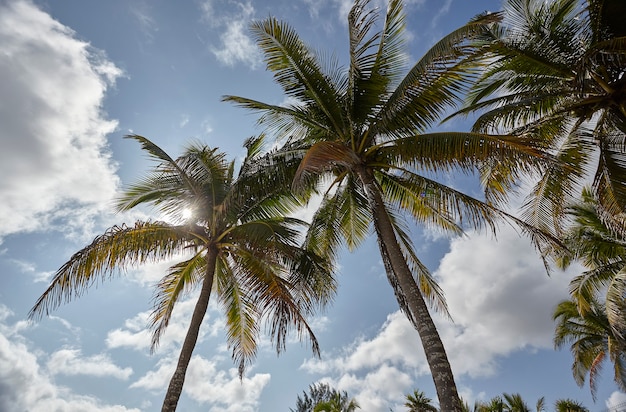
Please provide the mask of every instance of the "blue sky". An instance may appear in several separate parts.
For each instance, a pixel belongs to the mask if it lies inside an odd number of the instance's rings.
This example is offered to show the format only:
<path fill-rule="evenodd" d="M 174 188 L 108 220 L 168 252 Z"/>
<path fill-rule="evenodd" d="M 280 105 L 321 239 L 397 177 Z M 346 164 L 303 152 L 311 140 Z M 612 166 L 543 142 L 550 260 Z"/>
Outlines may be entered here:
<path fill-rule="evenodd" d="M 241 95 L 275 103 L 284 101 L 246 30 L 250 21 L 272 15 L 290 22 L 311 45 L 342 58 L 347 46 L 346 15 L 351 3 L 344 0 L 195 1 L 133 0 L 89 1 L 80 0 L 48 1 L 0 0 L 0 255 L 0 411 L 149 411 L 158 409 L 191 314 L 194 295 L 181 302 L 156 354 L 150 355 L 147 325 L 153 286 L 168 264 L 137 268 L 101 284 L 36 324 L 26 322 L 26 314 L 60 264 L 108 226 L 151 216 L 149 209 L 122 215 L 112 213 L 112 200 L 122 187 L 140 177 L 150 165 L 136 143 L 122 138 L 127 133 L 143 134 L 175 156 L 191 138 L 218 147 L 234 159 L 243 155 L 243 139 L 260 132 L 253 115 L 219 101 L 223 94 Z M 340 288 L 334 305 L 312 320 L 323 351 L 322 359 L 312 359 L 308 347 L 293 339 L 279 358 L 266 339 L 262 342 L 257 361 L 240 383 L 225 344 L 219 308 L 211 304 L 190 369 L 179 411 L 287 411 L 307 385 L 322 380 L 350 393 L 367 412 L 402 411 L 403 396 L 416 388 L 436 397 L 417 335 L 398 311 L 374 242 L 369 240 L 355 253 L 343 253 L 339 272 Z M 417 229 L 413 232 L 418 251 L 445 291 L 454 323 L 435 315 L 463 398 L 473 403 L 506 392 L 519 392 L 532 405 L 543 395 L 550 411 L 555 399 L 573 397 L 597 412 L 626 399 L 612 384 L 608 364 L 594 405 L 587 387 L 578 388 L 571 375 L 569 351 L 553 351 L 551 313 L 555 304 L 567 294 L 567 283 L 576 269 L 547 276 L 535 251 L 511 229 L 503 225 L 497 240 L 477 232 L 455 240 Z M 482 11 L 500 9 L 500 0 L 414 0 L 406 2 L 410 60 L 414 61 L 438 38 Z M 466 177 L 448 176 L 451 185 L 480 196 L 476 182 Z M 444 127 L 460 130 L 469 126 L 458 120 Z"/>

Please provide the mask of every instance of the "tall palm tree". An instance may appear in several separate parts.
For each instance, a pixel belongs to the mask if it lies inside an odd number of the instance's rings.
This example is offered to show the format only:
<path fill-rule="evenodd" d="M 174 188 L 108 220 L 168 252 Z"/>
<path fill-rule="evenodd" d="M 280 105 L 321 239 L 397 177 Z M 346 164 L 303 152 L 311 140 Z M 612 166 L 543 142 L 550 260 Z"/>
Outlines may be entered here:
<path fill-rule="evenodd" d="M 620 340 L 616 339 L 610 326 L 603 303 L 591 298 L 588 309 L 583 316 L 578 310 L 578 306 L 576 302 L 569 300 L 561 301 L 554 311 L 553 318 L 556 322 L 554 342 L 557 349 L 571 343 L 570 350 L 574 359 L 572 366 L 573 377 L 579 386 L 584 385 L 586 376 L 589 375 L 589 384 L 592 395 L 595 401 L 597 386 L 597 378 L 603 364 L 608 360 L 613 364 L 615 382 L 621 390 L 626 390 L 626 348 Z"/>
<path fill-rule="evenodd" d="M 122 212 L 143 204 L 153 206 L 162 213 L 171 217 L 175 223 L 160 221 L 138 221 L 132 226 L 114 226 L 74 255 L 57 272 L 50 285 L 31 310 L 30 317 L 38 317 L 63 303 L 83 294 L 87 288 L 128 267 L 158 260 L 168 260 L 185 253 L 185 259 L 171 266 L 156 287 L 154 310 L 150 318 L 153 329 L 152 348 L 156 347 L 171 318 L 176 303 L 187 292 L 200 286 L 200 290 L 175 371 L 170 381 L 162 411 L 174 411 L 182 391 L 185 375 L 212 292 L 216 293 L 226 316 L 227 337 L 234 361 L 238 363 L 240 376 L 248 363 L 255 357 L 261 319 L 265 319 L 278 352 L 284 349 L 287 331 L 292 327 L 310 338 L 314 353 L 319 353 L 318 344 L 304 316 L 331 297 L 335 284 L 326 262 L 299 247 L 298 240 L 306 226 L 301 220 L 284 217 L 301 205 L 301 199 L 274 186 L 270 176 L 261 176 L 251 172 L 250 163 L 261 152 L 262 138 L 247 141 L 248 157 L 244 160 L 238 177 L 234 176 L 234 162 L 227 162 L 224 154 L 200 144 L 191 144 L 180 157 L 175 160 L 146 138 L 134 135 L 128 137 L 135 139 L 157 164 L 149 175 L 127 189 L 118 200 L 117 209 Z M 185 211 L 191 211 L 193 215 L 185 220 Z"/>
<path fill-rule="evenodd" d="M 406 395 L 406 402 L 403 404 L 408 408 L 408 412 L 438 412 L 438 408 L 432 404 L 432 400 L 422 391 L 415 389 L 413 393 Z"/>
<path fill-rule="evenodd" d="M 267 67 L 293 104 L 285 106 L 274 105 L 243 97 L 227 96 L 223 99 L 262 113 L 260 120 L 284 142 L 284 148 L 274 155 L 272 165 L 286 163 L 299 165 L 294 177 L 294 187 L 299 188 L 323 178 L 330 178 L 330 188 L 323 193 L 323 199 L 309 231 L 309 239 L 315 238 L 321 254 L 333 255 L 344 240 L 350 249 L 356 248 L 367 236 L 372 222 L 388 277 L 400 306 L 419 333 L 443 411 L 460 411 L 461 404 L 445 350 L 427 307 L 426 301 L 445 311 L 445 306 L 426 268 L 419 260 L 404 226 L 402 210 L 407 211 L 416 222 L 456 233 L 463 231 L 462 223 L 479 228 L 487 221 L 491 223 L 498 213 L 493 208 L 441 183 L 435 176 L 454 171 L 470 172 L 486 158 L 513 158 L 522 163 L 538 155 L 536 151 L 522 152 L 516 140 L 472 133 L 424 133 L 456 99 L 467 84 L 465 75 L 473 73 L 470 69 L 457 63 L 468 48 L 467 39 L 485 31 L 498 15 L 480 16 L 443 38 L 406 72 L 404 43 L 405 19 L 401 0 L 390 0 L 382 27 L 377 25 L 377 11 L 368 8 L 369 0 L 357 0 L 348 16 L 349 50 L 349 67 L 343 71 L 334 60 L 324 65 L 317 54 L 303 42 L 292 27 L 271 17 L 252 24 L 252 31 L 265 57 Z"/>
<path fill-rule="evenodd" d="M 289 409 L 293 412 L 353 412 L 360 408 L 356 400 L 349 397 L 347 392 L 338 390 L 325 383 L 320 383 L 309 386 L 308 393 L 304 391 L 302 397 L 298 396 L 296 404 L 296 409 Z"/>
<path fill-rule="evenodd" d="M 584 316 L 590 308 L 590 302 L 601 293 L 605 295 L 599 298 L 605 302 L 607 316 L 615 337 L 626 343 L 626 304 L 624 300 L 626 296 L 626 240 L 624 234 L 624 221 L 607 213 L 595 198 L 589 188 L 584 188 L 582 194 L 582 200 L 566 209 L 572 219 L 572 223 L 564 234 L 564 244 L 567 248 L 567 252 L 557 261 L 561 267 L 567 267 L 573 258 L 579 261 L 589 269 L 570 281 L 570 293 L 573 300 L 577 303 L 579 313 Z"/>
<path fill-rule="evenodd" d="M 472 129 L 476 132 L 501 132 L 522 136 L 529 144 L 552 151 L 557 161 L 530 175 L 537 181 L 523 209 L 527 221 L 545 230 L 560 231 L 565 217 L 564 206 L 577 198 L 582 184 L 589 179 L 593 179 L 592 192 L 612 215 L 626 213 L 626 120 L 626 31 L 621 17 L 626 10 L 623 0 L 507 0 L 504 4 L 504 15 L 502 23 L 495 24 L 478 45 L 483 46 L 472 58 L 482 60 L 487 68 L 474 86 L 461 113 L 480 113 Z M 511 172 L 511 165 L 505 162 L 483 167 L 483 179 L 486 183 L 488 199 L 500 202 L 520 181 Z"/>

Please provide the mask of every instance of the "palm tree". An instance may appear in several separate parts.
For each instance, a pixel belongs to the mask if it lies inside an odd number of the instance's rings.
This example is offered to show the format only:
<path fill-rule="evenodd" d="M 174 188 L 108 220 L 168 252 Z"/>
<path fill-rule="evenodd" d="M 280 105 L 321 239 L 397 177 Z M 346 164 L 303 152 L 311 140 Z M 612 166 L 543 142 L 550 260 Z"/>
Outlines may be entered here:
<path fill-rule="evenodd" d="M 411 394 L 406 394 L 406 402 L 403 404 L 408 408 L 408 412 L 438 412 L 438 409 L 432 404 L 432 400 L 423 392 L 417 389 Z"/>
<path fill-rule="evenodd" d="M 304 392 L 302 397 L 298 396 L 296 403 L 296 409 L 289 409 L 293 412 L 353 412 L 360 408 L 356 400 L 349 397 L 346 391 L 339 391 L 325 383 L 310 385 L 308 392 Z"/>
<path fill-rule="evenodd" d="M 626 343 L 626 305 L 623 300 L 626 295 L 626 239 L 623 228 L 624 222 L 617 217 L 611 216 L 594 197 L 592 191 L 588 188 L 584 188 L 582 194 L 582 200 L 569 207 L 567 211 L 573 220 L 564 235 L 564 244 L 568 250 L 557 263 L 564 268 L 568 266 L 574 258 L 578 260 L 589 269 L 570 281 L 570 293 L 573 300 L 577 302 L 579 314 L 585 315 L 590 308 L 590 302 L 597 297 L 600 292 L 605 294 L 604 300 L 607 311 L 607 317 L 611 326 L 614 336 Z"/>
<path fill-rule="evenodd" d="M 322 402 L 317 404 L 313 410 L 313 412 L 353 412 L 360 408 L 357 402 L 353 399 L 347 399 L 339 394 L 335 394 L 330 400 Z"/>
<path fill-rule="evenodd" d="M 482 402 L 478 403 L 476 408 L 474 409 L 478 412 L 505 412 L 505 405 L 504 401 L 501 396 L 495 396 L 488 402 Z"/>
<path fill-rule="evenodd" d="M 467 39 L 484 31 L 497 17 L 493 15 L 480 16 L 442 39 L 405 74 L 404 51 L 405 17 L 401 0 L 390 0 L 381 31 L 375 31 L 377 12 L 368 8 L 369 0 L 357 0 L 348 16 L 349 48 L 349 67 L 344 71 L 333 61 L 325 69 L 317 54 L 310 49 L 290 26 L 271 17 L 252 24 L 252 31 L 262 51 L 268 68 L 293 104 L 285 106 L 272 105 L 244 97 L 227 96 L 223 99 L 262 113 L 260 121 L 285 144 L 268 163 L 273 167 L 284 162 L 299 165 L 294 177 L 294 186 L 299 189 L 327 177 L 331 182 L 310 227 L 309 240 L 318 247 L 319 253 L 334 255 L 344 240 L 350 249 L 356 248 L 367 236 L 372 222 L 388 277 L 400 306 L 419 333 L 443 411 L 460 411 L 461 404 L 445 350 L 425 301 L 446 312 L 438 288 L 415 253 L 400 212 L 407 211 L 416 222 L 456 233 L 462 233 L 461 223 L 480 228 L 487 220 L 491 225 L 498 214 L 493 208 L 443 184 L 434 177 L 438 174 L 457 171 L 470 172 L 484 159 L 514 157 L 521 163 L 537 156 L 537 151 L 522 152 L 516 140 L 472 133 L 424 133 L 456 99 L 458 94 L 467 84 L 464 75 L 472 71 L 456 62 L 468 49 Z"/>
<path fill-rule="evenodd" d="M 626 389 L 626 348 L 620 340 L 616 339 L 610 326 L 604 305 L 593 297 L 589 302 L 589 307 L 583 316 L 578 310 L 578 306 L 576 302 L 569 300 L 562 301 L 556 308 L 552 317 L 556 322 L 554 342 L 557 349 L 571 343 L 570 350 L 574 359 L 572 366 L 573 377 L 579 386 L 584 385 L 586 376 L 589 375 L 589 384 L 592 395 L 595 401 L 597 386 L 597 378 L 603 364 L 608 360 L 613 363 L 614 371 L 614 380 L 621 390 Z"/>
<path fill-rule="evenodd" d="M 477 45 L 484 46 L 471 58 L 481 60 L 488 67 L 475 84 L 461 113 L 480 112 L 473 128 L 475 132 L 501 132 L 521 136 L 531 145 L 551 151 L 558 160 L 530 174 L 537 181 L 522 210 L 528 222 L 542 229 L 559 233 L 565 217 L 564 206 L 577 198 L 582 184 L 592 177 L 592 192 L 608 212 L 614 215 L 626 213 L 626 126 L 626 31 L 620 18 L 626 10 L 623 0 L 507 0 L 504 5 L 503 22 L 493 25 L 491 30 Z M 517 173 L 511 174 L 511 165 L 505 162 L 486 165 L 482 170 L 489 200 L 502 201 L 519 182 Z"/>
<path fill-rule="evenodd" d="M 558 399 L 555 404 L 555 412 L 589 412 L 589 409 L 584 406 L 579 402 L 571 399 Z"/>
<path fill-rule="evenodd" d="M 519 393 L 512 394 L 504 393 L 505 410 L 508 412 L 532 412 L 528 406 Z"/>
<path fill-rule="evenodd" d="M 297 240 L 306 226 L 302 221 L 284 216 L 301 205 L 301 199 L 274 187 L 270 176 L 260 176 L 250 172 L 250 164 L 261 151 L 262 138 L 247 141 L 248 157 L 244 160 L 238 177 L 234 177 L 234 163 L 226 161 L 224 154 L 203 145 L 192 144 L 175 160 L 146 138 L 134 135 L 129 137 L 138 141 L 157 165 L 147 177 L 127 189 L 118 200 L 117 209 L 122 212 L 144 204 L 153 206 L 162 213 L 171 217 L 176 223 L 160 221 L 138 221 L 132 226 L 114 226 L 74 255 L 57 272 L 50 285 L 33 307 L 29 317 L 37 317 L 84 293 L 88 287 L 112 276 L 118 270 L 156 260 L 169 260 L 182 253 L 186 253 L 184 260 L 172 265 L 156 287 L 151 323 L 153 328 L 152 349 L 156 347 L 169 322 L 176 303 L 187 292 L 200 285 L 200 292 L 180 354 L 163 403 L 163 411 L 175 411 L 182 390 L 186 372 L 212 292 L 216 293 L 226 316 L 227 337 L 234 361 L 238 363 L 240 375 L 255 356 L 261 319 L 267 319 L 267 325 L 278 352 L 284 349 L 287 331 L 293 326 L 300 333 L 305 332 L 310 339 L 314 353 L 319 353 L 318 343 L 304 317 L 331 297 L 335 284 L 326 262 L 299 247 Z M 192 211 L 192 217 L 184 219 L 184 211 Z"/>

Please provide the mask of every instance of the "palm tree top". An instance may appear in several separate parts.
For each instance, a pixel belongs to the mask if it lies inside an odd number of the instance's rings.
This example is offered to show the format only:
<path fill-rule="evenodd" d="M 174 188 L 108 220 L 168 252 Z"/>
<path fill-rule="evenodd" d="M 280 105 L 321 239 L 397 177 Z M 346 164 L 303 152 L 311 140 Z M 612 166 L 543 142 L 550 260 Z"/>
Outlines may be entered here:
<path fill-rule="evenodd" d="M 303 220 L 287 216 L 303 205 L 304 199 L 285 188 L 270 184 L 273 177 L 251 172 L 249 166 L 262 152 L 263 136 L 247 141 L 248 154 L 237 177 L 233 161 L 227 161 L 225 154 L 200 143 L 189 144 L 181 156 L 173 158 L 147 138 L 130 134 L 129 139 L 136 140 L 156 163 L 150 172 L 136 183 L 129 185 L 116 202 L 117 211 L 125 211 L 140 205 L 154 206 L 159 213 L 174 218 L 167 221 L 139 221 L 132 225 L 113 226 L 71 257 L 56 273 L 50 285 L 31 309 L 28 317 L 36 318 L 85 293 L 89 287 L 133 267 L 149 262 L 178 258 L 156 286 L 153 310 L 150 321 L 153 330 L 152 349 L 156 347 L 169 322 L 175 303 L 187 292 L 202 284 L 209 255 L 215 252 L 215 292 L 227 316 L 227 335 L 229 344 L 242 373 L 244 366 L 254 358 L 260 322 L 264 321 L 279 353 L 285 348 L 287 333 L 294 327 L 297 333 L 310 336 L 313 352 L 319 355 L 319 346 L 305 318 L 331 300 L 335 289 L 331 262 L 299 246 L 307 225 Z M 183 212 L 190 209 L 194 212 L 188 216 Z"/>

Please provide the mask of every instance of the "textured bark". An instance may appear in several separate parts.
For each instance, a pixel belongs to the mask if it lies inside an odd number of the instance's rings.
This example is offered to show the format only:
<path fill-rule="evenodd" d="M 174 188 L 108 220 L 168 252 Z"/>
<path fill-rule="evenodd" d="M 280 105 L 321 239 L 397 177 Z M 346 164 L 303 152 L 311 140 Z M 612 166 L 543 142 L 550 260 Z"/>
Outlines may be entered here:
<path fill-rule="evenodd" d="M 382 256 L 387 256 L 391 267 L 386 270 L 390 282 L 394 288 L 399 288 L 400 295 L 395 292 L 401 308 L 404 306 L 402 301 L 404 297 L 405 313 L 408 309 L 407 316 L 418 332 L 425 352 L 436 390 L 442 412 L 462 412 L 461 403 L 446 352 L 440 337 L 421 292 L 409 268 L 396 237 L 392 222 L 388 214 L 379 189 L 372 176 L 365 169 L 358 173 L 365 186 L 372 210 L 375 230 L 379 239 L 379 245 Z"/>
<path fill-rule="evenodd" d="M 207 255 L 207 260 L 206 273 L 204 277 L 200 294 L 195 306 L 191 321 L 184 341 L 175 371 L 170 381 L 167 392 L 165 396 L 162 408 L 162 412 L 175 412 L 182 390 L 187 369 L 195 346 L 199 335 L 199 330 L 207 310 L 213 283 L 217 256 L 217 250 L 213 248 L 209 248 Z"/>

